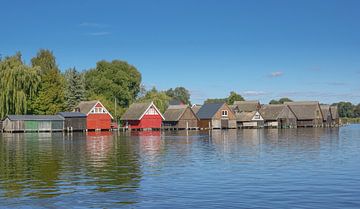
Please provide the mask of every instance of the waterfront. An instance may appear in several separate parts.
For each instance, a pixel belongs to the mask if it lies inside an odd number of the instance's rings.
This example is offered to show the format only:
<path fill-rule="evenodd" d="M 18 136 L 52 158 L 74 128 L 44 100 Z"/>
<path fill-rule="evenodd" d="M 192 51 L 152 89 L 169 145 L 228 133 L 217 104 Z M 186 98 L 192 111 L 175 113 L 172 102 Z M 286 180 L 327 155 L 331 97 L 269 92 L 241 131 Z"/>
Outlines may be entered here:
<path fill-rule="evenodd" d="M 166 132 L 108 133 L 75 133 L 71 135 L 60 133 L 39 133 L 13 134 L 3 133 L 0 137 L 0 208 L 115 208 L 119 207 L 162 208 L 182 208 L 186 207 L 211 208 L 295 208 L 360 208 L 360 125 L 352 125 L 339 128 L 278 129 L 260 130 L 255 129 L 243 130 L 218 130 L 201 132 L 197 131 Z"/>

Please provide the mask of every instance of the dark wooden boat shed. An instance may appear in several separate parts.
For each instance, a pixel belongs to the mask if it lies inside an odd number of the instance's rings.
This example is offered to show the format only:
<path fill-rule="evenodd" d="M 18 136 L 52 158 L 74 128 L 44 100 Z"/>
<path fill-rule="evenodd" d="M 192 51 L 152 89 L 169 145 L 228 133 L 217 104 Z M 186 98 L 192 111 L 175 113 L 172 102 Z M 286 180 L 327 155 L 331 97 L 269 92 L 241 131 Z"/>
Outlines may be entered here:
<path fill-rule="evenodd" d="M 62 116 L 65 120 L 64 125 L 64 129 L 67 131 L 86 131 L 87 129 L 87 115 L 83 113 L 79 112 L 59 112 L 58 115 Z"/>

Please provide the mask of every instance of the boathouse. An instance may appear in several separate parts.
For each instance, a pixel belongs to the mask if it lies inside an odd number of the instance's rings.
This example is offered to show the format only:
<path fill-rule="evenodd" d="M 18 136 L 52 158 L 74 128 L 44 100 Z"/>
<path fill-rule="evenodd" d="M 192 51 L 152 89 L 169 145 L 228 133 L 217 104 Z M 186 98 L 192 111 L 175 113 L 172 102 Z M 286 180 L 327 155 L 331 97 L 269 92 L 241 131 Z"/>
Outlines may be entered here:
<path fill-rule="evenodd" d="M 194 106 L 193 104 L 191 108 L 196 115 L 198 112 L 202 106 L 200 105 L 198 105 L 194 104 Z"/>
<path fill-rule="evenodd" d="M 264 120 L 261 114 L 257 111 L 245 111 L 247 112 L 243 112 L 235 113 L 237 123 L 237 127 L 240 128 L 260 128 L 264 127 Z"/>
<path fill-rule="evenodd" d="M 297 126 L 297 119 L 295 115 L 287 105 L 279 104 L 275 104 L 277 105 L 263 105 L 260 110 L 260 113 L 264 119 L 264 127 L 271 128 L 296 128 Z"/>
<path fill-rule="evenodd" d="M 50 132 L 63 131 L 64 129 L 64 118 L 59 115 L 8 115 L 3 121 L 3 128 L 5 132 Z"/>
<path fill-rule="evenodd" d="M 161 113 L 158 109 L 153 102 L 145 102 L 143 103 L 135 103 L 131 105 L 130 106 L 122 117 L 121 120 L 123 126 L 127 129 L 148 130 L 154 130 L 161 129 L 162 123 L 164 119 L 163 115 Z"/>
<path fill-rule="evenodd" d="M 203 105 L 200 109 L 197 114 L 197 116 L 199 119 L 199 128 L 202 129 L 227 129 L 236 128 L 236 118 L 230 107 L 225 103 L 208 103 Z"/>
<path fill-rule="evenodd" d="M 332 126 L 339 126 L 340 124 L 340 120 L 338 111 L 338 107 L 336 106 L 330 106 L 330 108 L 332 119 Z"/>
<path fill-rule="evenodd" d="M 332 126 L 332 117 L 330 109 L 330 105 L 320 105 L 321 111 L 322 111 L 323 119 L 323 125 L 326 127 L 328 127 Z"/>
<path fill-rule="evenodd" d="M 83 113 L 79 112 L 59 112 L 58 115 L 62 116 L 64 119 L 64 129 L 67 131 L 86 131 L 87 127 L 87 115 Z"/>
<path fill-rule="evenodd" d="M 101 130 L 111 130 L 111 122 L 113 118 L 113 117 L 101 102 L 97 100 L 93 100 L 95 101 L 86 101 L 80 102 L 80 104 L 75 108 L 75 112 L 79 112 L 83 113 L 87 116 L 86 121 L 87 121 L 87 125 L 86 126 L 88 131 Z"/>
<path fill-rule="evenodd" d="M 191 108 L 187 105 L 170 105 L 165 112 L 164 115 L 165 120 L 163 122 L 163 128 L 168 129 L 197 129 L 198 127 L 198 121 L 199 121 L 196 115 Z"/>
<path fill-rule="evenodd" d="M 295 115 L 297 119 L 297 127 L 322 127 L 323 125 L 323 117 L 319 102 L 315 101 L 306 101 L 302 102 L 285 102 L 284 104 L 288 106 Z"/>

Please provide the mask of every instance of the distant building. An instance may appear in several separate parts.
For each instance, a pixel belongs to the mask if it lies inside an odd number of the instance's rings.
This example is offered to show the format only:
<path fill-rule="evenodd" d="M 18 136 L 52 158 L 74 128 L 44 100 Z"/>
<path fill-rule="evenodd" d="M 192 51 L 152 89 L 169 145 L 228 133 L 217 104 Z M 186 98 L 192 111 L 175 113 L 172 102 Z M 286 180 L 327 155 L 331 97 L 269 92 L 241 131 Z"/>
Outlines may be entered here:
<path fill-rule="evenodd" d="M 320 105 L 321 110 L 322 112 L 323 118 L 323 122 L 324 126 L 328 127 L 332 126 L 332 116 L 330 108 L 330 105 Z"/>
<path fill-rule="evenodd" d="M 165 120 L 163 122 L 163 127 L 165 128 L 186 129 L 197 129 L 198 127 L 198 121 L 199 121 L 196 115 L 191 108 L 187 105 L 172 105 L 168 107 L 169 108 L 165 111 L 164 116 Z"/>
<path fill-rule="evenodd" d="M 240 128 L 260 128 L 264 127 L 264 120 L 260 113 L 257 111 L 242 111 L 244 112 L 235 113 L 237 123 L 237 127 Z"/>
<path fill-rule="evenodd" d="M 323 126 L 323 117 L 319 102 L 315 101 L 306 101 L 304 102 L 287 102 L 283 103 L 288 106 L 295 115 L 297 118 L 297 127 L 319 127 Z"/>
<path fill-rule="evenodd" d="M 172 99 L 169 101 L 169 105 L 171 106 L 176 105 L 185 105 L 184 102 L 180 101 L 182 100 L 176 99 Z"/>
<path fill-rule="evenodd" d="M 197 117 L 199 118 L 199 128 L 204 129 L 221 129 L 236 128 L 236 118 L 230 107 L 225 103 L 207 103 L 209 104 L 204 104 L 197 113 Z"/>
<path fill-rule="evenodd" d="M 79 112 L 60 112 L 57 114 L 63 117 L 65 121 L 64 125 L 64 129 L 67 131 L 86 131 L 87 129 L 87 115 L 83 113 Z"/>
<path fill-rule="evenodd" d="M 261 107 L 261 105 L 259 101 L 257 100 L 252 100 L 248 101 L 235 101 L 233 105 L 231 106 L 233 110 L 235 113 L 246 112 L 258 111 Z"/>
<path fill-rule="evenodd" d="M 336 126 L 340 125 L 340 120 L 338 111 L 338 107 L 336 106 L 330 106 L 330 110 L 332 118 L 332 126 Z"/>
<path fill-rule="evenodd" d="M 86 101 L 80 102 L 80 103 L 75 110 L 76 112 L 80 112 L 86 114 L 87 118 L 87 128 L 89 131 L 94 130 L 111 130 L 111 122 L 113 118 L 113 117 L 101 102 L 97 100 L 93 100 L 95 101 Z"/>
<path fill-rule="evenodd" d="M 135 103 L 131 105 L 122 117 L 121 120 L 124 127 L 128 129 L 150 130 L 156 129 L 160 129 L 164 118 L 160 111 L 158 109 L 153 102 L 146 102 L 142 103 Z"/>
<path fill-rule="evenodd" d="M 272 128 L 270 127 L 277 128 L 293 128 L 297 127 L 297 119 L 295 115 L 287 105 L 279 104 L 275 104 L 277 105 L 263 105 L 260 110 L 260 113 L 264 119 L 264 126 L 267 127 Z"/>
<path fill-rule="evenodd" d="M 6 132 L 50 132 L 63 131 L 64 129 L 64 118 L 58 115 L 8 115 L 3 121 L 3 130 Z"/>

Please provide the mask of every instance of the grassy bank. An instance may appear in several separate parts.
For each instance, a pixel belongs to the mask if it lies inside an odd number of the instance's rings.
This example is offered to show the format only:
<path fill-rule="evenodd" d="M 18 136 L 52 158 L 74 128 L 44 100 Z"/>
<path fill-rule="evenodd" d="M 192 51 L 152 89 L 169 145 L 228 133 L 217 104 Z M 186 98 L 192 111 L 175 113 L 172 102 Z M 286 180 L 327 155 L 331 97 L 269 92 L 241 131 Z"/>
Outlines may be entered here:
<path fill-rule="evenodd" d="M 341 118 L 342 124 L 349 124 L 347 123 L 354 124 L 360 124 L 360 118 Z"/>

